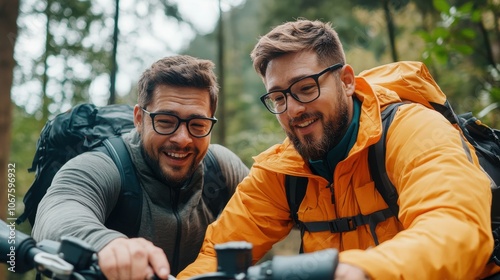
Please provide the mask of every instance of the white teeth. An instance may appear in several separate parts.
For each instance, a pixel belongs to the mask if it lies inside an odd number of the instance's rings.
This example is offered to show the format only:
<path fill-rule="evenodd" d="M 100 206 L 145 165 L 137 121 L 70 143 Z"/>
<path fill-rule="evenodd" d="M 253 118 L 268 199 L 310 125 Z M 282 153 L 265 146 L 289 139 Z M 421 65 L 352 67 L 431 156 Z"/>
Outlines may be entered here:
<path fill-rule="evenodd" d="M 314 120 L 309 120 L 309 121 L 298 124 L 297 125 L 297 126 L 302 128 L 307 126 L 314 122 Z"/>
<path fill-rule="evenodd" d="M 187 154 L 171 153 L 167 153 L 168 156 L 176 158 L 184 158 L 188 155 Z"/>

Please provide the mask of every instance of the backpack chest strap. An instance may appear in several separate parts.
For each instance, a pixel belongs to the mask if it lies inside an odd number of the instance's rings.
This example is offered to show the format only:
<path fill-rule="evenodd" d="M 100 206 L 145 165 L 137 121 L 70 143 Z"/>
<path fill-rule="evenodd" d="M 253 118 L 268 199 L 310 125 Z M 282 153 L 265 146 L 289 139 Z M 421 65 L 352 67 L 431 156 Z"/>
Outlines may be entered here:
<path fill-rule="evenodd" d="M 375 231 L 377 224 L 386 220 L 394 215 L 391 210 L 387 208 L 367 215 L 358 214 L 358 215 L 348 217 L 344 217 L 328 221 L 323 221 L 305 222 L 299 221 L 298 226 L 301 231 L 314 232 L 330 231 L 332 233 L 338 233 L 347 232 L 355 230 L 358 226 L 365 225 L 369 225 L 371 233 L 374 239 L 376 245 L 379 243 Z"/>

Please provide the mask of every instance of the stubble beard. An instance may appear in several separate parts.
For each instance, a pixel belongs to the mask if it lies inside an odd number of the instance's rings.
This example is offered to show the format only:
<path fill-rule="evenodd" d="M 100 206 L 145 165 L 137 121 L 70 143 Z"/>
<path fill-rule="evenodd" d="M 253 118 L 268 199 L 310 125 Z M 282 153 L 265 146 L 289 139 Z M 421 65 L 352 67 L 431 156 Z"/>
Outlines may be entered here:
<path fill-rule="evenodd" d="M 184 176 L 180 177 L 173 176 L 162 169 L 159 161 L 159 157 L 156 158 L 149 153 L 144 146 L 144 144 L 141 140 L 140 148 L 141 146 L 141 152 L 146 163 L 151 169 L 156 178 L 161 181 L 166 185 L 173 188 L 181 188 L 187 184 L 190 181 L 191 177 L 194 172 L 196 168 L 193 161 L 188 171 Z M 162 146 L 158 152 L 158 156 L 168 150 L 172 151 L 176 149 L 169 148 Z M 177 167 L 171 167 L 173 170 L 173 172 L 182 172 L 182 169 Z M 184 151 L 181 149 L 177 149 L 177 151 Z"/>
<path fill-rule="evenodd" d="M 293 129 L 285 132 L 292 142 L 295 148 L 304 160 L 318 160 L 325 159 L 327 153 L 339 143 L 347 129 L 349 118 L 346 101 L 339 98 L 337 101 L 340 106 L 339 106 L 337 115 L 325 121 L 322 113 L 318 112 L 311 114 L 307 114 L 307 113 L 300 117 L 305 119 L 312 117 L 318 118 L 318 121 L 323 122 L 323 128 L 324 132 L 321 138 L 316 140 L 312 134 L 304 135 L 302 142 L 294 132 L 292 124 L 288 125 Z"/>

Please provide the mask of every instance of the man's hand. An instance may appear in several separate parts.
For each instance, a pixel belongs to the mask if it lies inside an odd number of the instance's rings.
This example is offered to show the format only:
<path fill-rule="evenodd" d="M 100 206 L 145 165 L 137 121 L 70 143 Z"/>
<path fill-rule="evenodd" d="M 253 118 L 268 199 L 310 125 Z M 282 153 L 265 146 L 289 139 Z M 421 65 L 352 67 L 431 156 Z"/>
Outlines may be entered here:
<path fill-rule="evenodd" d="M 363 270 L 362 270 L 358 267 L 348 264 L 343 263 L 339 263 L 336 269 L 334 279 L 337 280 L 367 280 L 369 279 L 366 275 Z"/>
<path fill-rule="evenodd" d="M 98 253 L 99 261 L 99 265 L 106 278 L 110 280 L 116 280 L 131 279 L 142 280 L 149 279 L 155 274 L 162 279 L 168 279 L 170 272 L 169 264 L 167 258 L 162 249 L 153 245 L 153 243 L 143 238 L 135 238 L 131 239 L 119 238 L 110 242 Z"/>

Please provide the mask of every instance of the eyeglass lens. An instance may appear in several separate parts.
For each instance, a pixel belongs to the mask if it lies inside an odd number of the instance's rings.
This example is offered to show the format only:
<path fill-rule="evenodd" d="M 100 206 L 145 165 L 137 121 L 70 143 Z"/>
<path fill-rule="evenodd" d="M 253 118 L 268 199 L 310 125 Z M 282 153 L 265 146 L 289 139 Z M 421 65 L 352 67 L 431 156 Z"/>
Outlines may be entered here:
<path fill-rule="evenodd" d="M 186 122 L 188 130 L 193 136 L 200 137 L 206 136 L 210 133 L 213 123 L 210 119 L 195 118 L 187 120 L 181 120 L 177 117 L 173 115 L 159 114 L 155 116 L 153 121 L 154 129 L 160 134 L 166 134 L 166 135 L 174 133 L 179 127 L 181 122 Z"/>
<path fill-rule="evenodd" d="M 290 95 L 295 99 L 303 103 L 307 103 L 312 101 L 316 99 L 319 95 L 319 88 L 316 79 L 312 77 L 308 77 L 294 83 L 289 89 Z M 279 91 L 270 93 L 265 100 L 265 105 L 273 112 L 281 112 L 286 110 L 286 93 Z"/>

